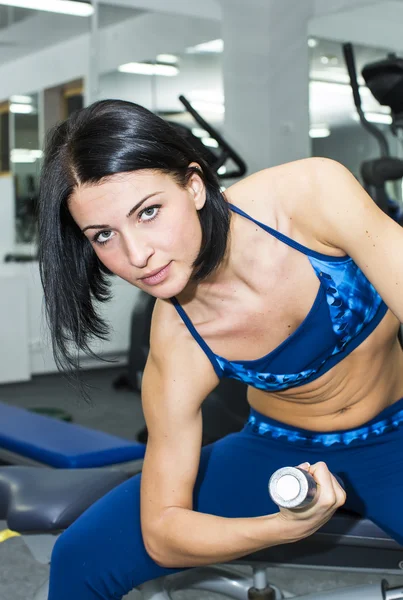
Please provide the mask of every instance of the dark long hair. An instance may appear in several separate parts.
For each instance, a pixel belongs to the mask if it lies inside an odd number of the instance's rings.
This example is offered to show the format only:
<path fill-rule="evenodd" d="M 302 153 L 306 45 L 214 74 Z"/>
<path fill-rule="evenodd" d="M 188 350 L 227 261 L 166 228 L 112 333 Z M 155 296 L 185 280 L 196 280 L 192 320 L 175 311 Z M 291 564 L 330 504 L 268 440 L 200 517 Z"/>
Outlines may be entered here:
<path fill-rule="evenodd" d="M 50 329 L 54 355 L 57 367 L 71 373 L 79 368 L 79 352 L 94 356 L 89 344 L 93 338 L 108 339 L 108 325 L 97 312 L 96 303 L 110 300 L 110 272 L 100 261 L 89 243 L 72 218 L 68 209 L 68 202 L 77 185 L 100 183 L 106 177 L 119 173 L 151 169 L 171 174 L 179 185 L 185 186 L 194 169 L 189 167 L 190 162 L 197 162 L 201 168 L 197 171 L 204 182 L 206 190 L 205 206 L 198 212 L 202 230 L 202 242 L 199 254 L 194 263 L 196 280 L 201 280 L 214 271 L 225 255 L 230 219 L 229 209 L 214 172 L 175 128 L 143 107 L 132 103 L 116 100 L 104 100 L 78 111 L 50 131 L 47 137 L 41 179 L 38 211 L 39 223 L 39 258 L 41 278 L 44 291 L 47 319 Z"/>

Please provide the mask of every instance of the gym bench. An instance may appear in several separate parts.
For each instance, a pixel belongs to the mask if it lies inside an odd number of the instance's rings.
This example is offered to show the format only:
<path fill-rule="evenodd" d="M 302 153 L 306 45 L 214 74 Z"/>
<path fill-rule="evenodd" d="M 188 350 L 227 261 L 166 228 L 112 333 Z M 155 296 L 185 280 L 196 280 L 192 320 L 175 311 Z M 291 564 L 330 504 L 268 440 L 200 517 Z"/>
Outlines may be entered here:
<path fill-rule="evenodd" d="M 145 451 L 145 445 L 72 423 L 63 421 L 29 411 L 0 402 L 0 460 L 8 464 L 21 465 L 44 466 L 66 469 L 78 469 L 100 467 L 115 465 L 126 465 L 132 472 L 136 472 L 134 465 L 140 470 Z"/>

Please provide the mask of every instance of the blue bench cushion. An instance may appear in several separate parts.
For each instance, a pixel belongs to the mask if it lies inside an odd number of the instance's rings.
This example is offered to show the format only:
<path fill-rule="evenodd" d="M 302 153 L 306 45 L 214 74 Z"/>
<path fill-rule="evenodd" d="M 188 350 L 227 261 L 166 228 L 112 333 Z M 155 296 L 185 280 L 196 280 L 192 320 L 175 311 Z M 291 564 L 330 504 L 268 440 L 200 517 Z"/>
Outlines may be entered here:
<path fill-rule="evenodd" d="M 100 467 L 144 458 L 145 445 L 127 440 L 102 432 L 30 412 L 26 410 L 5 404 L 0 402 L 0 448 L 53 467 L 62 468 L 83 468 Z"/>

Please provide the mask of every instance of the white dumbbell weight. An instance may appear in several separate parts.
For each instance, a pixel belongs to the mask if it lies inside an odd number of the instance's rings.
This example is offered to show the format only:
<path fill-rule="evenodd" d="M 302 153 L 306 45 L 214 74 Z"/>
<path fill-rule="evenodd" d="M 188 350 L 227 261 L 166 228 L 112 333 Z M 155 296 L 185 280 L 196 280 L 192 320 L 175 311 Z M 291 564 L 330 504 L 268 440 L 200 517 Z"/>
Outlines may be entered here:
<path fill-rule="evenodd" d="M 272 499 L 278 506 L 290 509 L 301 508 L 306 506 L 312 502 L 316 493 L 317 485 L 314 479 L 309 473 L 298 467 L 283 467 L 274 472 L 269 481 L 269 493 Z"/>

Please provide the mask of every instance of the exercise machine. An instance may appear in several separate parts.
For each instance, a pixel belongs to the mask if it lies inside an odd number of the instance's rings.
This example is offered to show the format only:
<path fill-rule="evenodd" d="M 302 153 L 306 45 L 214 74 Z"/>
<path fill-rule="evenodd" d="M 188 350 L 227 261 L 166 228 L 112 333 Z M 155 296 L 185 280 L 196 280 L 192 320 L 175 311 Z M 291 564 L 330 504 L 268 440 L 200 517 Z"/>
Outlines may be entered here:
<path fill-rule="evenodd" d="M 403 160 L 391 155 L 389 142 L 383 131 L 373 123 L 368 121 L 363 110 L 357 77 L 353 46 L 347 42 L 343 47 L 344 58 L 349 75 L 354 101 L 360 121 L 365 130 L 376 139 L 379 146 L 380 157 L 363 162 L 361 166 L 361 174 L 363 186 L 379 207 L 392 218 L 403 225 L 403 206 L 390 198 L 386 191 L 386 183 L 400 181 L 403 177 Z M 369 89 L 380 104 L 391 107 L 392 123 L 391 130 L 400 140 L 403 133 L 403 59 L 399 58 L 394 54 L 389 54 L 386 59 L 365 65 L 362 70 L 362 75 Z"/>

